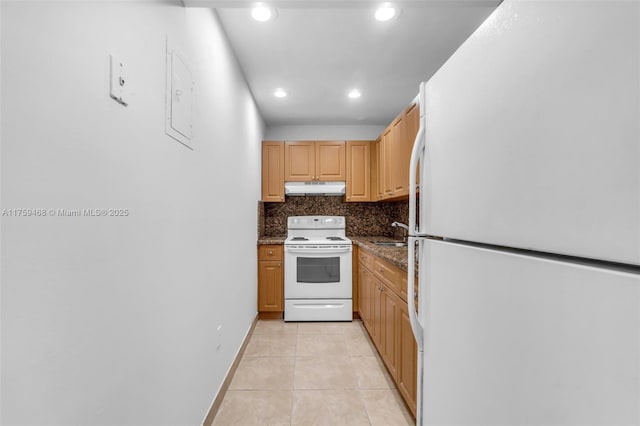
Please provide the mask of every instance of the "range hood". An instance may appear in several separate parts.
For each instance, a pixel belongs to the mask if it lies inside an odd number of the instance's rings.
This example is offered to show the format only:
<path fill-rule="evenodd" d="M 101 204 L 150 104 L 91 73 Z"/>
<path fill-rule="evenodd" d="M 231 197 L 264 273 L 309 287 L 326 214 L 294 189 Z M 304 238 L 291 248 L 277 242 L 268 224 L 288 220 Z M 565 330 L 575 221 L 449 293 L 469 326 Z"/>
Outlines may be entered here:
<path fill-rule="evenodd" d="M 340 196 L 344 195 L 346 186 L 345 182 L 342 181 L 338 182 L 285 182 L 285 195 L 294 196 L 298 196 L 309 195 Z"/>

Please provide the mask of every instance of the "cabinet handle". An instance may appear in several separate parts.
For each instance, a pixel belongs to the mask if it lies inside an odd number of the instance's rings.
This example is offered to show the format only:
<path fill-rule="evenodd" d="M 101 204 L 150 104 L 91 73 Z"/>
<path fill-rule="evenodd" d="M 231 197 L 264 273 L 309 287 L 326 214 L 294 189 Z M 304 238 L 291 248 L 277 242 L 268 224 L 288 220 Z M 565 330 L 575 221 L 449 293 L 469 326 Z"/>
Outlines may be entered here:
<path fill-rule="evenodd" d="M 268 253 L 268 255 L 273 255 L 273 251 L 271 250 L 269 250 Z"/>

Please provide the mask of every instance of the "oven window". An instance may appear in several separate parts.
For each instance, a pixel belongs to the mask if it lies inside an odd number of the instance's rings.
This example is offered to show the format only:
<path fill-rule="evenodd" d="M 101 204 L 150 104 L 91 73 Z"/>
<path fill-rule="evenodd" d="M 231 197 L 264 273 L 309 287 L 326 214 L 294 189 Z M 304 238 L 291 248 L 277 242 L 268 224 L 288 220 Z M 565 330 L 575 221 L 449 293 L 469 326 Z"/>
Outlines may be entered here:
<path fill-rule="evenodd" d="M 307 258 L 303 257 L 297 257 L 297 282 L 302 283 L 340 283 L 340 257 Z"/>

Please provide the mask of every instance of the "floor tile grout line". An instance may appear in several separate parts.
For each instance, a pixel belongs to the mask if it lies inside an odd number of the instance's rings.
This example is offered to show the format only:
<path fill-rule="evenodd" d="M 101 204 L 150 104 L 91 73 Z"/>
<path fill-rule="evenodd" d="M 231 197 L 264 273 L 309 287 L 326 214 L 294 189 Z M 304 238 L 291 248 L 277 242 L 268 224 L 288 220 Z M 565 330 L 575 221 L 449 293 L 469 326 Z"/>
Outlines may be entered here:
<path fill-rule="evenodd" d="M 331 387 L 325 388 L 295 389 L 295 376 L 298 366 L 298 358 L 327 358 L 331 355 L 319 355 L 315 354 L 298 356 L 299 339 L 298 336 L 313 333 L 300 333 L 300 327 L 296 324 L 297 331 L 296 335 L 294 353 L 297 354 L 292 356 L 286 355 L 258 355 L 250 357 L 245 353 L 241 361 L 245 358 L 293 358 L 293 376 L 290 388 L 276 389 L 234 389 L 229 391 L 246 393 L 257 392 L 276 392 L 280 391 L 291 392 L 291 403 L 289 417 L 290 418 L 289 425 L 292 426 L 294 423 L 293 413 L 295 404 L 295 398 L 296 392 L 311 392 L 351 391 L 356 390 L 358 398 L 363 405 L 369 426 L 373 421 L 369 412 L 364 404 L 364 396 L 365 392 L 376 391 L 391 392 L 394 396 L 397 392 L 397 387 L 373 388 L 360 388 L 359 381 L 354 388 L 335 388 Z M 361 354 L 352 355 L 349 353 L 338 357 L 348 359 L 350 366 L 350 371 L 356 376 L 354 367 L 354 360 L 365 357 L 370 358 L 374 358 L 379 368 L 385 369 L 381 356 L 380 356 L 375 349 L 371 353 L 366 355 Z M 342 334 L 345 344 L 348 340 L 347 337 L 356 337 L 354 335 L 347 336 L 346 332 L 347 328 L 342 328 Z M 405 414 L 406 408 L 398 406 L 400 413 L 406 421 L 407 417 Z M 278 333 L 280 338 L 285 338 L 286 333 Z M 360 322 L 359 327 L 361 331 L 365 330 Z M 325 335 L 336 335 L 339 333 L 329 333 Z M 365 338 L 368 338 L 365 331 Z M 369 339 L 370 348 L 372 346 Z"/>
<path fill-rule="evenodd" d="M 363 389 L 358 389 L 358 396 L 363 406 L 370 426 L 372 425 L 372 420 L 368 409 L 363 397 L 362 390 Z"/>

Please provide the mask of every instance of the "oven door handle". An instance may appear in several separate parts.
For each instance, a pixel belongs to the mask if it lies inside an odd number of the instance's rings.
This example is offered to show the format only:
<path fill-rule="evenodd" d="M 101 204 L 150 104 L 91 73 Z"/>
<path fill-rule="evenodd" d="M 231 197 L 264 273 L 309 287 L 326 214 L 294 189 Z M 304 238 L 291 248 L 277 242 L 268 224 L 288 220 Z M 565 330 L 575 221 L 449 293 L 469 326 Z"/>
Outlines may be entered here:
<path fill-rule="evenodd" d="M 304 254 L 334 254 L 347 253 L 352 251 L 351 247 L 338 248 L 332 247 L 334 248 L 293 248 L 285 246 L 285 251 L 289 253 Z"/>

